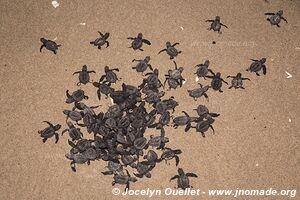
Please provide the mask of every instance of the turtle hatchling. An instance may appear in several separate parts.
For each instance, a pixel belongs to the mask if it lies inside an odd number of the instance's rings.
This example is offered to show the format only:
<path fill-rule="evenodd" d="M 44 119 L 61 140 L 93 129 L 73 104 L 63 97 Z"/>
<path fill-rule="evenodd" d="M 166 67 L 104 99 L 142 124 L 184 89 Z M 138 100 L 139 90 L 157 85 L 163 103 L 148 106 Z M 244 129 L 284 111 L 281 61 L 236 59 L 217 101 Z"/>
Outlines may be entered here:
<path fill-rule="evenodd" d="M 75 127 L 72 122 L 68 121 L 67 124 L 68 125 L 68 129 L 66 129 L 63 131 L 62 132 L 62 136 L 65 132 L 69 132 L 69 135 L 72 140 L 72 141 L 82 139 L 80 138 L 84 136 L 83 135 L 80 131 L 80 129 Z"/>
<path fill-rule="evenodd" d="M 202 120 L 198 122 L 197 123 L 196 127 L 193 128 L 196 128 L 196 131 L 201 133 L 204 138 L 205 136 L 205 132 L 207 132 L 210 127 L 213 131 L 213 133 L 215 132 L 213 127 L 212 124 L 213 124 L 215 120 L 211 117 L 209 117 L 205 120 Z"/>
<path fill-rule="evenodd" d="M 39 130 L 38 132 L 43 139 L 41 140 L 45 143 L 47 140 L 47 139 L 52 137 L 55 136 L 55 143 L 57 143 L 59 139 L 59 136 L 57 132 L 55 131 L 58 131 L 61 127 L 61 125 L 60 124 L 54 125 L 51 123 L 47 121 L 43 121 L 49 125 L 50 126 L 42 130 Z"/>
<path fill-rule="evenodd" d="M 212 72 L 212 70 L 208 69 L 210 63 L 209 60 L 206 60 L 203 64 L 199 64 L 194 67 L 197 67 L 197 70 L 195 74 L 200 78 L 203 77 L 205 80 L 205 76 L 209 73 L 207 72 Z"/>
<path fill-rule="evenodd" d="M 184 111 L 182 111 L 184 114 L 184 116 L 179 116 L 174 118 L 173 121 L 174 125 L 172 126 L 176 129 L 179 126 L 186 126 L 185 131 L 186 133 L 191 127 L 191 122 L 196 121 L 197 118 L 191 117 Z"/>
<path fill-rule="evenodd" d="M 216 74 L 213 72 L 212 71 L 213 76 L 208 76 L 208 75 L 205 77 L 210 78 L 212 79 L 211 83 L 211 87 L 215 90 L 220 92 L 224 92 L 221 89 L 222 85 L 222 81 L 223 82 L 228 85 L 228 83 L 224 80 L 221 78 L 221 74 L 222 73 L 218 72 Z"/>
<path fill-rule="evenodd" d="M 84 99 L 88 99 L 88 96 L 86 96 L 83 90 L 79 89 L 75 91 L 70 95 L 69 92 L 69 90 L 66 91 L 66 97 L 67 95 L 66 103 L 69 104 L 75 102 L 79 102 L 83 100 Z"/>
<path fill-rule="evenodd" d="M 179 168 L 178 171 L 178 175 L 176 175 L 169 180 L 171 181 L 175 179 L 177 179 L 177 187 L 182 189 L 184 190 L 188 188 L 192 188 L 192 186 L 190 186 L 189 179 L 189 177 L 193 177 L 197 178 L 198 176 L 196 174 L 192 173 L 185 173 L 182 168 Z"/>
<path fill-rule="evenodd" d="M 165 148 L 163 151 L 163 152 L 160 159 L 163 160 L 165 160 L 167 163 L 167 161 L 172 159 L 175 158 L 176 162 L 176 166 L 178 166 L 180 159 L 179 161 L 179 156 L 177 156 L 183 152 L 179 149 L 175 149 L 175 150 L 169 148 Z"/>
<path fill-rule="evenodd" d="M 259 60 L 253 59 L 251 59 L 253 62 L 247 70 L 246 68 L 246 71 L 255 72 L 257 76 L 261 76 L 260 75 L 258 72 L 262 70 L 264 75 L 266 75 L 267 70 L 265 65 L 266 59 L 267 58 L 263 58 Z"/>
<path fill-rule="evenodd" d="M 96 73 L 96 72 L 92 70 L 93 71 L 88 71 L 87 68 L 87 66 L 85 65 L 83 66 L 81 71 L 74 72 L 73 75 L 78 74 L 79 74 L 79 82 L 77 83 L 78 87 L 80 84 L 84 84 L 84 85 L 88 83 L 89 83 L 90 78 L 89 73 Z"/>
<path fill-rule="evenodd" d="M 211 25 L 209 29 L 208 27 L 208 30 L 212 30 L 217 31 L 220 35 L 222 32 L 220 31 L 222 26 L 226 27 L 224 28 L 228 28 L 228 27 L 220 22 L 220 16 L 216 16 L 214 20 L 206 20 L 206 22 L 211 22 Z"/>
<path fill-rule="evenodd" d="M 166 43 L 166 48 L 161 50 L 158 54 L 163 53 L 161 52 L 166 51 L 167 53 L 170 57 L 170 59 L 175 59 L 173 58 L 177 57 L 178 54 L 182 53 L 182 51 L 179 51 L 174 47 L 180 43 L 175 43 L 172 45 L 169 41 L 167 42 Z"/>
<path fill-rule="evenodd" d="M 282 16 L 283 14 L 283 10 L 280 10 L 276 13 L 265 13 L 265 15 L 270 15 L 272 16 L 266 19 L 270 22 L 271 25 L 277 25 L 275 26 L 280 27 L 279 22 L 280 24 L 281 19 L 285 21 L 287 23 L 288 23 L 286 19 Z"/>
<path fill-rule="evenodd" d="M 101 49 L 101 45 L 102 47 L 105 43 L 106 45 L 106 49 L 109 45 L 109 42 L 107 41 L 108 37 L 109 39 L 110 33 L 108 33 L 108 32 L 104 34 L 98 31 L 98 32 L 100 35 L 100 37 L 89 43 L 91 44 L 98 47 L 98 49 Z"/>
<path fill-rule="evenodd" d="M 129 188 L 130 182 L 135 182 L 137 181 L 136 177 L 131 177 L 128 171 L 126 169 L 127 174 L 122 173 L 124 172 L 117 174 L 115 174 L 113 178 L 115 180 L 112 182 L 112 186 L 116 185 L 114 184 L 119 184 L 126 185 L 125 190 L 125 191 L 130 189 Z"/>
<path fill-rule="evenodd" d="M 209 85 L 202 87 L 204 86 L 200 83 L 199 82 L 200 88 L 198 88 L 191 90 L 187 90 L 189 94 L 189 96 L 190 96 L 194 98 L 194 100 L 198 100 L 196 99 L 199 98 L 202 96 L 204 96 L 208 101 L 209 99 L 209 98 L 207 94 L 206 93 L 210 87 L 211 86 L 207 86 Z"/>
<path fill-rule="evenodd" d="M 137 60 L 135 59 L 131 61 L 134 62 L 138 62 L 138 64 L 134 67 L 131 68 L 134 69 L 138 72 L 141 72 L 142 73 L 147 70 L 148 66 L 152 72 L 153 70 L 153 69 L 151 65 L 149 64 L 150 60 L 150 56 L 147 56 L 143 59 L 145 60 Z"/>
<path fill-rule="evenodd" d="M 107 66 L 105 66 L 104 71 L 105 71 L 105 75 L 102 75 L 99 81 L 99 82 L 108 83 L 109 85 L 113 83 L 116 83 L 117 80 L 119 80 L 115 72 L 114 71 L 120 72 L 119 71 L 119 69 L 117 68 L 111 69 Z"/>
<path fill-rule="evenodd" d="M 130 47 L 128 48 L 133 48 L 135 50 L 140 49 L 138 50 L 143 51 L 142 47 L 143 43 L 148 44 L 146 45 L 151 45 L 151 42 L 148 40 L 143 38 L 143 35 L 144 34 L 140 33 L 136 36 L 138 37 L 128 37 L 127 39 L 133 40 Z"/>
<path fill-rule="evenodd" d="M 251 80 L 248 78 L 243 78 L 241 73 L 237 73 L 237 75 L 235 76 L 227 76 L 227 78 L 233 78 L 231 82 L 231 86 L 229 88 L 230 90 L 233 86 L 236 89 L 240 88 L 242 89 L 246 89 L 243 86 L 243 80 Z"/>
<path fill-rule="evenodd" d="M 57 42 L 43 38 L 42 38 L 39 40 L 43 43 L 40 48 L 40 52 L 42 52 L 42 50 L 44 47 L 48 50 L 52 51 L 55 54 L 57 54 L 58 47 L 62 46 L 55 43 Z"/>

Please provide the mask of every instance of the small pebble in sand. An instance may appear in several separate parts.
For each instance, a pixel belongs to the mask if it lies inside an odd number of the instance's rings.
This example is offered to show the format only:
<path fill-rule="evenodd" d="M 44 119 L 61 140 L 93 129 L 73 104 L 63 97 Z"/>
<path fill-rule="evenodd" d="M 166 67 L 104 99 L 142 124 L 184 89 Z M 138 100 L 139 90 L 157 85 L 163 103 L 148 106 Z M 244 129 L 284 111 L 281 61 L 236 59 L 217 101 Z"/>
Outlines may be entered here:
<path fill-rule="evenodd" d="M 256 164 L 256 167 L 260 165 L 258 164 Z"/>
<path fill-rule="evenodd" d="M 84 22 L 82 23 L 80 23 L 80 25 L 85 26 L 87 24 Z"/>
<path fill-rule="evenodd" d="M 60 4 L 56 1 L 52 1 L 52 4 L 54 8 L 57 8 L 59 5 Z"/>
<path fill-rule="evenodd" d="M 215 40 L 214 42 L 213 40 L 212 44 L 216 44 Z"/>
<path fill-rule="evenodd" d="M 182 25 L 181 27 L 180 27 L 182 31 L 183 29 Z"/>
<path fill-rule="evenodd" d="M 186 79 L 182 82 L 183 86 L 187 81 L 187 79 Z"/>
<path fill-rule="evenodd" d="M 290 118 L 289 120 L 290 124 L 292 121 Z"/>
<path fill-rule="evenodd" d="M 287 71 L 285 72 L 287 76 L 286 78 L 288 79 L 292 78 L 292 75 L 288 72 Z"/>
<path fill-rule="evenodd" d="M 198 82 L 199 81 L 199 77 L 198 76 L 195 78 L 195 82 Z"/>

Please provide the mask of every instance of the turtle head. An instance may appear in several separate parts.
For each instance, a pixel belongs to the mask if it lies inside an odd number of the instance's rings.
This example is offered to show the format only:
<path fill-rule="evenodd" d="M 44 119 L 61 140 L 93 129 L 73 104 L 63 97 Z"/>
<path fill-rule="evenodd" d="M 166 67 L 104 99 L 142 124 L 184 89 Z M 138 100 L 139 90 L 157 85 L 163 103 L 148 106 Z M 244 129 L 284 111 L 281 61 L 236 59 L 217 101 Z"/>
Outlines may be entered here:
<path fill-rule="evenodd" d="M 158 75 L 159 73 L 158 69 L 156 69 L 158 68 L 154 69 L 153 73 Z"/>
<path fill-rule="evenodd" d="M 40 40 L 42 43 L 46 43 L 47 41 L 48 40 L 44 38 L 40 38 Z"/>
<path fill-rule="evenodd" d="M 282 14 L 283 16 L 283 10 L 280 10 L 276 13 L 281 16 Z"/>
<path fill-rule="evenodd" d="M 142 33 L 138 33 L 137 39 L 138 37 L 140 40 L 143 36 L 143 34 Z"/>
<path fill-rule="evenodd" d="M 107 72 L 109 71 L 109 67 L 107 66 L 106 65 L 104 69 L 106 73 Z"/>
<path fill-rule="evenodd" d="M 219 73 L 218 71 L 216 74 L 216 77 L 220 77 L 221 75 L 220 71 Z"/>
<path fill-rule="evenodd" d="M 88 66 L 84 65 L 83 64 L 82 71 L 87 71 L 87 67 Z"/>
<path fill-rule="evenodd" d="M 168 47 L 172 46 L 171 45 L 171 44 L 168 40 L 166 43 L 167 48 Z"/>
<path fill-rule="evenodd" d="M 184 68 L 183 67 L 179 67 L 178 70 L 181 72 L 183 72 Z"/>
<path fill-rule="evenodd" d="M 216 16 L 215 19 L 216 21 L 220 21 L 220 16 Z"/>
<path fill-rule="evenodd" d="M 55 130 L 59 130 L 61 127 L 61 125 L 59 124 L 55 125 L 54 128 Z"/>
<path fill-rule="evenodd" d="M 184 175 L 185 174 L 182 168 L 178 168 L 178 174 L 180 175 Z"/>
<path fill-rule="evenodd" d="M 262 62 L 260 63 L 265 63 L 266 62 L 266 58 L 262 58 L 260 61 Z"/>
<path fill-rule="evenodd" d="M 110 35 L 109 31 L 108 33 L 107 31 L 104 35 L 104 39 L 105 37 L 107 39 Z"/>
<path fill-rule="evenodd" d="M 207 60 L 204 62 L 204 65 L 209 66 L 210 62 L 211 61 Z"/>
<path fill-rule="evenodd" d="M 238 74 L 235 76 L 240 78 L 242 75 L 241 73 L 236 73 Z"/>
<path fill-rule="evenodd" d="M 149 62 L 150 60 L 150 56 L 146 56 L 144 60 L 145 62 Z"/>
<path fill-rule="evenodd" d="M 63 110 L 63 114 L 67 115 L 71 112 L 69 110 Z"/>

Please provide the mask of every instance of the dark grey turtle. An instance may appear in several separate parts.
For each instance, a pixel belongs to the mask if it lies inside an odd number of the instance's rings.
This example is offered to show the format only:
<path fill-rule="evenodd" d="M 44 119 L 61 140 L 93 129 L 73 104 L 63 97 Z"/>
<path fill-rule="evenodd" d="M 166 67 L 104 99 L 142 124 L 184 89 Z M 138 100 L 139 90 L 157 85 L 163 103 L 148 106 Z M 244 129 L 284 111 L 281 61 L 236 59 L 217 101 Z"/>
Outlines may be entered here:
<path fill-rule="evenodd" d="M 186 133 L 191 127 L 191 122 L 195 121 L 198 119 L 194 117 L 190 117 L 185 111 L 181 111 L 184 113 L 184 116 L 179 116 L 174 118 L 173 121 L 173 126 L 175 129 L 179 126 L 186 126 L 185 131 Z"/>
<path fill-rule="evenodd" d="M 222 32 L 220 31 L 222 26 L 226 27 L 224 28 L 228 28 L 228 27 L 220 22 L 220 17 L 218 16 L 216 16 L 214 20 L 206 20 L 206 22 L 212 22 L 210 28 L 208 28 L 208 30 L 212 30 L 216 31 L 221 34 Z"/>
<path fill-rule="evenodd" d="M 135 157 L 131 155 L 122 155 L 121 158 L 122 163 L 123 161 L 124 166 L 128 166 L 128 165 L 133 168 L 136 168 L 136 164 L 135 161 L 137 161 L 137 157 Z"/>
<path fill-rule="evenodd" d="M 159 92 L 158 90 L 162 85 L 162 84 L 158 76 L 159 76 L 159 71 L 158 69 L 154 69 L 153 72 L 146 73 L 146 74 L 144 75 L 148 77 L 145 79 L 143 79 L 143 81 L 141 85 L 139 85 L 139 89 L 142 89 L 142 92 L 145 93 L 149 92 L 150 91 L 155 92 Z"/>
<path fill-rule="evenodd" d="M 133 48 L 135 50 L 140 49 L 138 50 L 143 51 L 143 49 L 141 49 L 141 48 L 143 44 L 144 43 L 148 45 L 151 45 L 151 42 L 148 40 L 143 38 L 143 34 L 141 33 L 140 33 L 136 36 L 138 37 L 132 38 L 134 37 L 128 37 L 127 39 L 133 40 L 130 47 L 128 48 Z"/>
<path fill-rule="evenodd" d="M 43 38 L 42 38 L 39 40 L 43 43 L 40 48 L 40 52 L 42 52 L 42 50 L 44 47 L 48 50 L 52 51 L 55 54 L 57 54 L 58 47 L 62 46 L 55 43 L 57 42 Z"/>
<path fill-rule="evenodd" d="M 159 135 L 161 136 L 155 136 L 155 138 L 152 134 L 150 137 L 150 141 L 149 139 L 148 145 L 152 147 L 156 147 L 158 149 L 163 149 L 165 148 L 165 144 L 169 142 L 169 138 L 164 136 L 164 134 Z M 163 130 L 162 133 L 164 132 Z"/>
<path fill-rule="evenodd" d="M 241 73 L 237 73 L 237 75 L 235 76 L 227 76 L 227 78 L 233 78 L 231 84 L 232 85 L 228 88 L 231 89 L 233 86 L 236 89 L 240 88 L 242 89 L 246 89 L 243 86 L 243 80 L 249 80 L 251 79 L 242 77 L 242 74 Z"/>
<path fill-rule="evenodd" d="M 108 166 L 107 164 L 108 171 L 102 172 L 102 174 L 107 175 L 117 174 L 118 173 L 122 171 L 123 169 L 122 165 L 118 162 L 120 161 L 108 161 Z"/>
<path fill-rule="evenodd" d="M 169 87 L 167 90 L 168 91 L 172 89 L 175 89 L 173 90 L 177 89 L 178 86 L 180 86 L 180 82 L 178 80 L 171 78 L 169 78 L 167 77 L 164 83 L 164 87 L 165 87 L 165 83 L 167 82 Z"/>
<path fill-rule="evenodd" d="M 72 153 L 76 153 L 80 152 L 81 153 L 83 152 L 92 146 L 93 141 L 85 139 L 79 139 L 76 143 L 76 144 L 69 140 L 68 139 L 68 144 L 72 147 L 71 151 Z"/>
<path fill-rule="evenodd" d="M 72 122 L 67 121 L 69 122 L 67 122 L 68 128 L 69 129 L 64 129 L 66 130 L 62 131 L 62 137 L 64 133 L 68 131 L 69 133 L 70 139 L 71 137 L 72 141 L 81 139 L 83 136 L 83 135 L 80 130 L 80 129 L 75 127 Z"/>
<path fill-rule="evenodd" d="M 163 151 L 162 155 L 161 156 L 160 160 L 165 160 L 167 163 L 167 161 L 172 159 L 175 158 L 176 162 L 176 166 L 178 166 L 180 160 L 179 159 L 178 155 L 182 153 L 183 152 L 179 149 L 172 150 L 171 148 L 165 148 Z"/>
<path fill-rule="evenodd" d="M 67 122 L 68 118 L 69 118 L 74 121 L 77 122 L 81 120 L 82 118 L 82 113 L 79 112 L 75 110 L 75 106 L 72 110 L 64 110 L 63 113 L 67 116 L 66 119 Z"/>
<path fill-rule="evenodd" d="M 100 37 L 89 43 L 91 44 L 98 47 L 98 49 L 101 49 L 101 45 L 102 47 L 105 43 L 106 45 L 106 49 L 109 45 L 109 42 L 107 41 L 108 37 L 109 39 L 110 33 L 108 33 L 108 32 L 104 34 L 98 31 L 98 32 L 100 35 Z"/>
<path fill-rule="evenodd" d="M 163 129 L 165 127 L 163 126 L 168 126 L 169 123 L 171 118 L 171 115 L 169 111 L 165 111 L 167 112 L 162 113 L 159 119 L 158 123 L 155 123 L 149 126 L 149 128 Z"/>
<path fill-rule="evenodd" d="M 167 110 L 173 110 L 171 111 L 175 112 L 175 108 L 179 105 L 177 101 L 173 99 L 175 98 L 172 96 L 168 99 L 164 99 L 163 102 L 166 103 L 167 107 Z"/>
<path fill-rule="evenodd" d="M 189 94 L 189 96 L 193 97 L 195 101 L 196 100 L 198 99 L 196 98 L 201 98 L 199 97 L 204 96 L 208 101 L 209 99 L 209 98 L 207 94 L 206 93 L 210 87 L 211 86 L 207 86 L 209 85 L 203 87 L 203 85 L 199 83 L 200 87 L 201 88 L 197 88 L 192 90 L 187 90 Z"/>
<path fill-rule="evenodd" d="M 251 59 L 253 62 L 246 71 L 255 72 L 257 76 L 261 76 L 260 75 L 258 72 L 262 70 L 264 75 L 266 75 L 267 70 L 265 65 L 266 59 L 267 58 L 263 58 L 259 60 L 253 59 Z"/>
<path fill-rule="evenodd" d="M 81 71 L 74 72 L 73 75 L 78 74 L 79 74 L 79 82 L 77 83 L 78 87 L 80 84 L 84 84 L 84 85 L 88 83 L 89 83 L 90 79 L 89 73 L 96 73 L 96 72 L 92 70 L 93 71 L 88 71 L 87 68 L 87 66 L 85 65 L 83 66 Z"/>
<path fill-rule="evenodd" d="M 205 132 L 207 132 L 210 127 L 213 131 L 213 133 L 215 132 L 213 127 L 212 124 L 213 124 L 215 120 L 212 118 L 210 117 L 205 120 L 202 120 L 198 122 L 197 121 L 196 127 L 192 127 L 197 129 L 196 130 L 197 132 L 201 132 L 202 136 L 205 137 Z"/>
<path fill-rule="evenodd" d="M 210 63 L 209 60 L 206 60 L 203 64 L 199 64 L 194 67 L 197 67 L 197 70 L 195 74 L 200 78 L 203 77 L 205 80 L 205 76 L 209 73 L 207 72 L 212 72 L 212 70 L 208 69 Z"/>
<path fill-rule="evenodd" d="M 93 160 L 97 159 L 97 158 L 99 155 L 97 151 L 94 147 L 90 147 L 86 149 L 83 153 L 88 160 Z"/>
<path fill-rule="evenodd" d="M 177 188 L 180 188 L 184 190 L 188 188 L 192 188 L 192 186 L 190 186 L 189 179 L 189 177 L 193 177 L 197 178 L 198 176 L 196 174 L 192 173 L 185 173 L 182 168 L 179 168 L 178 171 L 178 175 L 176 175 L 169 180 L 171 181 L 175 179 L 177 179 Z"/>
<path fill-rule="evenodd" d="M 105 71 L 105 75 L 104 75 L 100 78 L 99 82 L 101 82 L 105 79 L 106 80 L 102 83 L 108 83 L 109 85 L 113 83 L 116 83 L 117 80 L 119 80 L 115 72 L 113 71 L 119 71 L 119 69 L 117 68 L 111 69 L 107 66 L 106 65 L 104 69 Z"/>
<path fill-rule="evenodd" d="M 217 117 L 221 114 L 214 113 L 210 113 L 208 108 L 204 105 L 199 105 L 196 110 L 198 115 L 199 115 L 200 119 L 202 119 L 212 117 Z"/>
<path fill-rule="evenodd" d="M 136 170 L 137 168 L 137 173 L 134 173 L 135 176 L 139 178 L 143 178 L 144 176 L 148 178 L 151 178 L 151 174 L 150 172 L 152 168 L 152 167 L 146 164 L 146 162 L 138 162 L 137 165 Z"/>
<path fill-rule="evenodd" d="M 153 69 L 151 65 L 149 64 L 150 60 L 150 56 L 147 56 L 143 59 L 145 60 L 137 60 L 135 59 L 131 61 L 134 62 L 138 62 L 138 64 L 134 67 L 131 68 L 134 69 L 138 72 L 141 72 L 142 73 L 147 70 L 148 66 L 152 72 L 153 70 Z"/>
<path fill-rule="evenodd" d="M 208 76 L 208 75 L 205 77 L 210 78 L 212 79 L 211 83 L 211 87 L 215 90 L 220 92 L 224 92 L 221 89 L 222 85 L 222 81 L 223 82 L 228 85 L 228 83 L 224 80 L 221 78 L 221 74 L 222 73 L 218 72 L 215 74 L 213 71 L 212 74 L 214 76 Z"/>
<path fill-rule="evenodd" d="M 153 105 L 154 107 L 155 114 L 156 113 L 161 114 L 167 111 L 168 108 L 167 103 L 163 102 L 164 101 L 160 101 L 158 102 Z"/>
<path fill-rule="evenodd" d="M 286 19 L 282 16 L 283 14 L 283 10 L 280 10 L 276 13 L 265 13 L 265 15 L 271 15 L 271 17 L 266 19 L 270 22 L 271 25 L 277 25 L 275 26 L 280 27 L 279 23 L 281 22 L 281 19 L 285 21 L 287 23 L 288 23 Z"/>
<path fill-rule="evenodd" d="M 166 79 L 165 82 L 165 84 L 168 79 L 168 81 L 169 87 L 172 88 L 177 87 L 177 83 L 180 83 L 179 84 L 181 88 L 184 80 L 185 81 L 186 80 L 182 77 L 182 73 L 184 69 L 183 67 L 179 67 L 178 69 L 177 64 L 175 61 L 173 61 L 175 65 L 175 69 L 173 70 L 168 70 L 168 74 L 165 75 Z M 174 84 L 176 85 L 173 85 L 172 81 L 178 82 Z"/>
<path fill-rule="evenodd" d="M 174 47 L 180 43 L 175 43 L 172 45 L 169 41 L 167 42 L 166 43 L 166 48 L 161 50 L 158 54 L 163 53 L 161 52 L 166 51 L 167 53 L 170 57 L 170 59 L 175 59 L 173 58 L 177 57 L 178 54 L 182 53 L 182 51 L 179 51 Z"/>
<path fill-rule="evenodd" d="M 76 172 L 76 164 L 81 164 L 88 163 L 89 165 L 89 160 L 86 156 L 86 155 L 82 153 L 77 153 L 75 154 L 71 152 L 67 154 L 66 153 L 66 158 L 69 158 L 67 159 L 72 160 L 70 164 L 72 171 Z"/>
<path fill-rule="evenodd" d="M 70 104 L 71 103 L 75 102 L 79 102 L 83 100 L 84 99 L 88 99 L 88 96 L 86 96 L 84 91 L 80 89 L 79 89 L 75 91 L 70 95 L 69 92 L 69 90 L 66 91 L 66 97 L 67 95 L 66 103 Z"/>
<path fill-rule="evenodd" d="M 126 185 L 125 189 L 126 190 L 124 191 L 129 190 L 130 184 L 130 182 L 135 182 L 137 181 L 136 177 L 131 177 L 128 171 L 126 169 L 127 174 L 126 175 L 123 173 L 115 174 L 113 178 L 115 180 L 112 182 L 112 186 L 114 186 L 116 184 Z"/>
<path fill-rule="evenodd" d="M 140 150 L 146 149 L 148 147 L 147 140 L 145 137 L 138 137 L 140 138 L 136 138 L 134 141 L 134 144 L 133 145 L 135 149 Z"/>
<path fill-rule="evenodd" d="M 60 124 L 54 125 L 51 123 L 47 121 L 42 121 L 48 124 L 50 126 L 42 130 L 39 130 L 38 132 L 43 139 L 41 140 L 45 143 L 47 140 L 47 139 L 52 137 L 55 136 L 55 143 L 57 143 L 59 139 L 59 136 L 57 132 L 55 131 L 58 131 L 61 127 L 61 125 Z"/>
<path fill-rule="evenodd" d="M 146 163 L 148 166 L 149 164 L 151 168 L 154 168 L 156 164 L 156 163 L 160 162 L 160 158 L 159 160 L 157 153 L 155 151 L 151 150 L 150 149 L 144 157 L 144 159 L 148 160 L 143 162 Z"/>
<path fill-rule="evenodd" d="M 104 98 L 108 98 L 108 95 L 114 92 L 114 89 L 110 87 L 110 85 L 106 83 L 94 82 L 93 81 L 93 85 L 98 88 L 97 93 L 98 99 L 101 100 L 101 94 L 103 94 L 107 97 Z"/>
<path fill-rule="evenodd" d="M 161 101 L 161 97 L 163 97 L 165 93 L 165 92 L 162 91 L 158 92 L 151 91 L 147 92 L 145 99 L 146 102 L 150 104 L 154 104 L 160 101 Z"/>

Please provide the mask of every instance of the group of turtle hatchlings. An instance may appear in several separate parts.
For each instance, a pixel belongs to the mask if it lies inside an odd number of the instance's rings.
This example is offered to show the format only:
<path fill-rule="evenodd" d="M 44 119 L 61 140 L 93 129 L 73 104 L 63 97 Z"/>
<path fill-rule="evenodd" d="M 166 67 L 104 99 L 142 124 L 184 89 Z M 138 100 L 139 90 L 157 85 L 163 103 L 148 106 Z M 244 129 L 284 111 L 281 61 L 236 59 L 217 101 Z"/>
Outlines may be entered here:
<path fill-rule="evenodd" d="M 167 90 L 175 89 L 183 86 L 185 80 L 182 75 L 184 68 L 179 66 L 173 61 L 175 68 L 168 70 L 163 83 L 159 77 L 159 70 L 150 64 L 150 55 L 145 58 L 131 61 L 137 63 L 131 68 L 144 75 L 142 83 L 137 86 L 122 84 L 121 88 L 117 89 L 113 87 L 116 82 L 122 80 L 118 76 L 119 69 L 105 66 L 103 75 L 96 81 L 91 81 L 90 74 L 95 72 L 84 65 L 81 70 L 72 73 L 78 75 L 78 87 L 91 83 L 95 87 L 99 101 L 103 96 L 112 98 L 113 103 L 106 112 L 96 112 L 100 105 L 90 106 L 83 102 L 89 98 L 83 89 L 72 91 L 66 90 L 66 98 L 65 103 L 72 105 L 72 109 L 66 109 L 62 112 L 66 117 L 67 128 L 62 131 L 61 135 L 67 132 L 69 136 L 70 151 L 66 154 L 66 158 L 70 160 L 70 167 L 75 173 L 77 164 L 90 164 L 91 161 L 102 160 L 107 162 L 107 169 L 101 173 L 113 177 L 112 185 L 119 184 L 126 185 L 125 189 L 129 189 L 129 184 L 145 177 L 150 179 L 152 171 L 158 163 L 170 161 L 174 159 L 177 167 L 179 163 L 179 155 L 183 152 L 179 149 L 173 149 L 166 146 L 170 139 L 165 134 L 165 128 L 171 124 L 175 128 L 183 125 L 186 132 L 193 128 L 204 137 L 206 133 L 210 128 L 214 134 L 214 129 L 212 125 L 219 114 L 212 112 L 203 104 L 194 109 L 198 115 L 191 117 L 187 112 L 182 111 L 183 115 L 174 117 L 175 108 L 179 105 L 173 96 L 169 98 L 163 98 L 165 94 L 164 90 L 168 84 Z M 209 66 L 211 61 L 207 60 L 202 64 L 197 64 L 195 74 L 198 78 L 211 79 L 211 84 L 204 86 L 200 83 L 198 88 L 186 90 L 194 100 L 203 96 L 208 100 L 207 91 L 211 88 L 216 91 L 223 92 L 222 87 L 223 83 L 228 84 L 221 76 L 220 72 L 214 72 Z M 61 128 L 60 124 L 55 125 L 48 121 L 43 121 L 49 125 L 45 129 L 38 131 L 44 143 L 50 138 L 55 137 L 55 144 L 60 140 L 58 132 Z M 178 173 L 169 180 L 177 179 L 177 187 L 183 189 L 190 188 L 189 177 L 197 177 L 196 173 L 185 173 L 182 168 L 178 168 Z M 246 71 L 254 72 L 259 76 L 261 71 L 266 74 L 265 58 L 253 59 Z M 130 49 L 143 51 L 143 44 L 151 45 L 150 41 L 144 38 L 143 34 L 139 33 L 136 37 L 127 37 L 132 41 Z M 89 43 L 99 49 L 110 46 L 108 40 L 110 33 L 99 32 L 100 37 Z M 157 53 L 166 52 L 171 60 L 178 56 L 182 52 L 176 49 L 177 43 L 166 42 L 166 47 Z M 230 88 L 245 89 L 242 81 L 251 79 L 243 77 L 240 72 L 235 75 L 226 77 L 232 79 Z M 40 51 L 45 48 L 56 54 L 60 45 L 53 41 L 41 38 L 42 45 Z M 288 21 L 282 16 L 284 11 L 280 10 L 276 13 L 264 13 L 271 16 L 267 20 L 278 27 L 281 20 Z M 229 28 L 220 22 L 220 17 L 216 16 L 214 20 L 205 20 L 212 23 L 209 29 L 221 33 L 221 27 Z M 147 128 L 158 130 L 160 134 L 147 137 L 145 133 Z M 83 129 L 93 137 L 86 138 Z M 130 166 L 133 175 L 128 171 Z M 150 72 L 145 73 L 149 68 Z"/>

